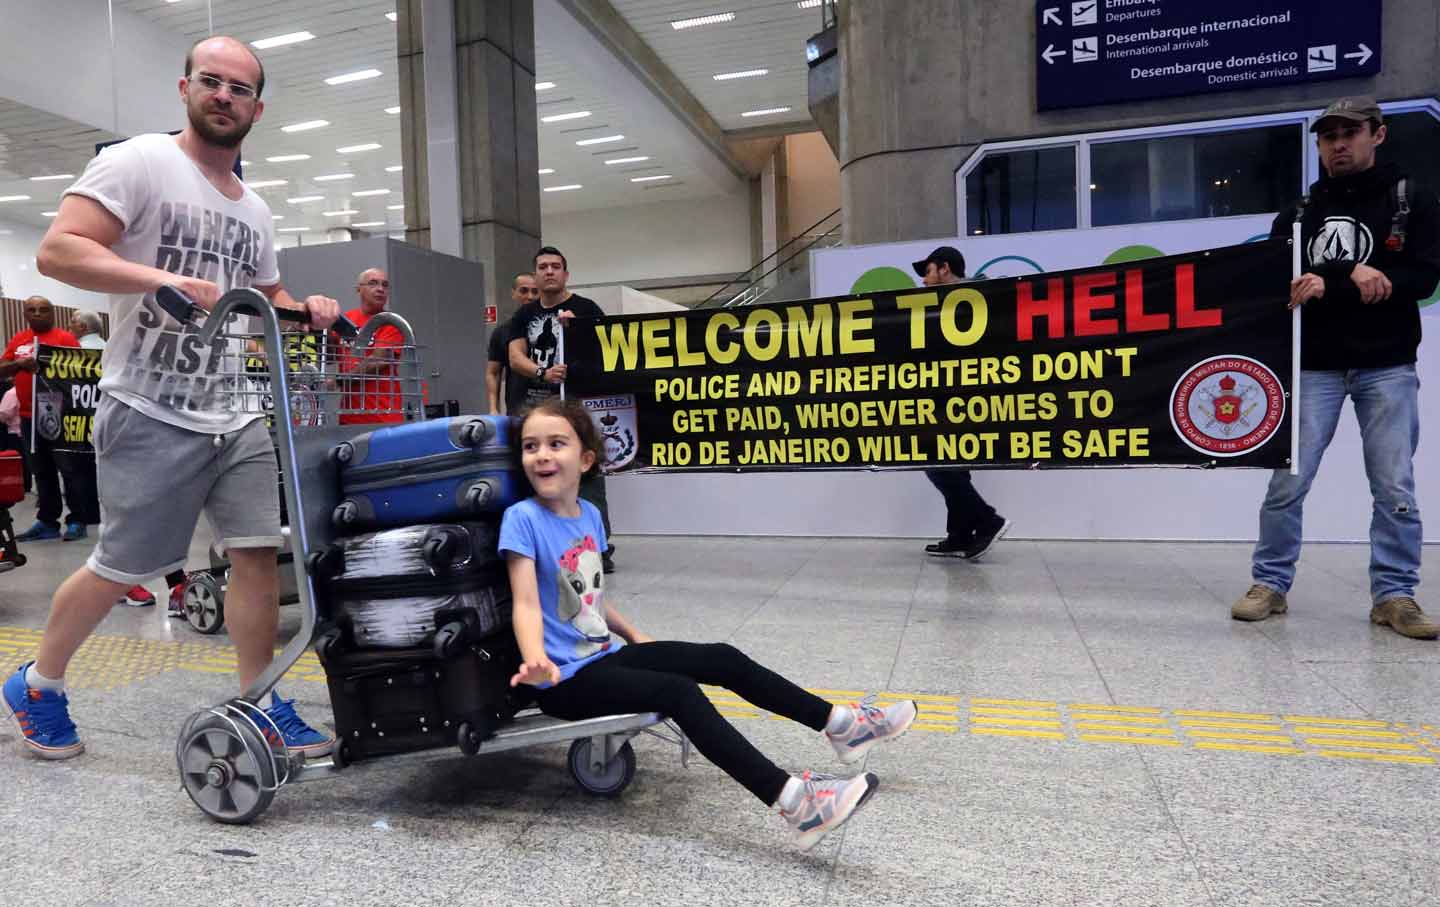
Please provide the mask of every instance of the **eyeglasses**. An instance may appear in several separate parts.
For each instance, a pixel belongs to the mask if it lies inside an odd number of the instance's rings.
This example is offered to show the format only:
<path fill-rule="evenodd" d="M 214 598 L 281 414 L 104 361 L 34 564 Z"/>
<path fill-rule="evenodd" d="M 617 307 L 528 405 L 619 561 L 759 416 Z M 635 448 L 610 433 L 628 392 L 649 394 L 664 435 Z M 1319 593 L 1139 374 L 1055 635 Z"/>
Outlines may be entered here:
<path fill-rule="evenodd" d="M 201 73 L 193 77 L 193 81 L 198 83 L 209 93 L 218 93 L 222 87 L 228 88 L 232 97 L 242 100 L 253 100 L 258 96 L 255 88 L 244 83 L 230 82 L 209 74 Z"/>
<path fill-rule="evenodd" d="M 361 284 L 360 287 L 367 287 L 373 289 L 377 289 L 381 288 L 388 289 L 391 283 L 387 280 L 372 279 Z"/>

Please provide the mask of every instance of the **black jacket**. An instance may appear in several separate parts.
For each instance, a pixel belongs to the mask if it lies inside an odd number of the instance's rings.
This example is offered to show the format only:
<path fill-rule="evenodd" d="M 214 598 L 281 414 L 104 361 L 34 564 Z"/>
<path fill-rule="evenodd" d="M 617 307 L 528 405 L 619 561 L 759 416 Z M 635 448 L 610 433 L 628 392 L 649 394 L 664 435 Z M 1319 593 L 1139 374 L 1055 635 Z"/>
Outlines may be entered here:
<path fill-rule="evenodd" d="M 1323 177 L 1312 186 L 1302 225 L 1303 270 L 1325 278 L 1325 294 L 1304 304 L 1302 335 L 1302 368 L 1324 370 L 1384 367 L 1414 363 L 1421 333 L 1418 303 L 1432 295 L 1440 278 L 1440 204 L 1433 193 L 1407 179 L 1407 196 L 1410 208 L 1404 246 L 1398 253 L 1387 247 L 1393 224 L 1392 186 L 1404 175 L 1393 165 L 1379 164 L 1366 171 L 1338 178 Z M 1392 296 L 1386 301 L 1365 306 L 1350 275 L 1357 262 L 1379 270 L 1392 282 Z M 1296 207 L 1278 215 L 1270 235 L 1288 237 L 1295 218 Z"/>

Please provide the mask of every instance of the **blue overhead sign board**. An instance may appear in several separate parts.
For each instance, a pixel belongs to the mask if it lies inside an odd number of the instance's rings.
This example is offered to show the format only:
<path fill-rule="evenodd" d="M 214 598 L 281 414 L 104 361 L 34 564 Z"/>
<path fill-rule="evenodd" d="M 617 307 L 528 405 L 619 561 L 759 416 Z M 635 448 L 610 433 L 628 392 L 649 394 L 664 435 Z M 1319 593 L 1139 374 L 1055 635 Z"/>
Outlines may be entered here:
<path fill-rule="evenodd" d="M 1037 109 L 1058 109 L 1372 75 L 1381 69 L 1381 0 L 1082 0 L 1078 2 L 1038 0 L 1036 7 Z"/>

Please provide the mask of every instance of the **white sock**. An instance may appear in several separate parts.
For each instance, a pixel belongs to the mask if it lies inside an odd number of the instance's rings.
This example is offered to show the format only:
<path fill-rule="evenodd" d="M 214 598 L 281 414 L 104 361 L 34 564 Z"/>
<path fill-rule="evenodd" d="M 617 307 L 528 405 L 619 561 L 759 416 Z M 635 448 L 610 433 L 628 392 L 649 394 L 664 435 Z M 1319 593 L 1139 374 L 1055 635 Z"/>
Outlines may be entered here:
<path fill-rule="evenodd" d="M 803 801 L 804 791 L 804 784 L 800 779 L 792 776 L 787 781 L 775 803 L 776 807 L 785 812 L 792 812 L 798 808 Z"/>
<path fill-rule="evenodd" d="M 28 686 L 32 688 L 52 691 L 58 693 L 63 693 L 65 688 L 63 677 L 59 679 L 52 679 L 40 674 L 35 664 L 31 663 L 26 671 L 25 679 Z"/>
<path fill-rule="evenodd" d="M 826 732 L 832 736 L 837 736 L 849 730 L 854 721 L 853 712 L 848 706 L 836 705 L 832 709 L 825 728 Z"/>

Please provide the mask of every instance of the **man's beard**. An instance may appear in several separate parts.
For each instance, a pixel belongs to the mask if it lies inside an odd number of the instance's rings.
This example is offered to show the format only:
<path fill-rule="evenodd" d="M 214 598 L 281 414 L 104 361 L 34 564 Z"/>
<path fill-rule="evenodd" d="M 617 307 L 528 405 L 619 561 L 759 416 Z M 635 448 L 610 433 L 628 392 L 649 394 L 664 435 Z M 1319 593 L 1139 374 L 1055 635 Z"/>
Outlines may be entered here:
<path fill-rule="evenodd" d="M 206 120 L 207 111 L 202 108 L 198 110 L 193 105 L 186 105 L 190 125 L 203 140 L 215 146 L 228 149 L 238 147 L 251 129 L 253 124 L 253 118 L 249 121 L 243 121 L 232 111 L 217 111 L 230 118 L 235 125 L 228 131 L 219 130 Z"/>

